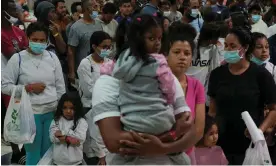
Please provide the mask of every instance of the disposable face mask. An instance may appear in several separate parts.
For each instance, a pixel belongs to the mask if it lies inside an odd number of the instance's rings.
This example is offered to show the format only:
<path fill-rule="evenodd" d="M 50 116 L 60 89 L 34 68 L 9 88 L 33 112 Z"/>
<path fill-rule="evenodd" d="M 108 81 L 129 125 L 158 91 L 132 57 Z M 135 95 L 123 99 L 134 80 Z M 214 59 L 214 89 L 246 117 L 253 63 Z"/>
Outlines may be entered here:
<path fill-rule="evenodd" d="M 193 9 L 192 8 L 191 13 L 190 15 L 195 18 L 197 18 L 199 14 L 199 10 L 197 9 Z"/>
<path fill-rule="evenodd" d="M 96 19 L 98 16 L 98 11 L 93 11 L 90 15 L 90 16 L 92 19 Z"/>
<path fill-rule="evenodd" d="M 253 55 L 251 59 L 251 61 L 257 64 L 257 65 L 261 65 L 266 63 L 271 59 L 269 58 L 268 58 L 264 61 L 263 61 L 259 59 Z"/>
<path fill-rule="evenodd" d="M 18 22 L 18 18 L 16 18 L 10 15 L 5 11 L 6 15 L 10 17 L 9 18 L 5 16 L 6 19 L 12 24 L 14 24 Z"/>
<path fill-rule="evenodd" d="M 164 14 L 164 16 L 169 16 L 170 15 L 170 11 L 166 11 L 162 14 Z"/>
<path fill-rule="evenodd" d="M 233 64 L 238 62 L 244 57 L 239 55 L 239 50 L 235 50 L 237 51 L 225 51 L 223 52 L 224 58 L 224 60 L 228 63 Z"/>
<path fill-rule="evenodd" d="M 29 44 L 29 48 L 36 54 L 42 54 L 45 49 L 47 48 L 47 44 L 45 43 L 31 42 L 30 40 Z"/>
<path fill-rule="evenodd" d="M 257 23 L 261 18 L 261 16 L 259 15 L 252 15 L 252 21 L 253 23 Z"/>
<path fill-rule="evenodd" d="M 102 58 L 104 58 L 110 55 L 111 51 L 110 49 L 102 49 L 100 55 L 98 55 Z"/>

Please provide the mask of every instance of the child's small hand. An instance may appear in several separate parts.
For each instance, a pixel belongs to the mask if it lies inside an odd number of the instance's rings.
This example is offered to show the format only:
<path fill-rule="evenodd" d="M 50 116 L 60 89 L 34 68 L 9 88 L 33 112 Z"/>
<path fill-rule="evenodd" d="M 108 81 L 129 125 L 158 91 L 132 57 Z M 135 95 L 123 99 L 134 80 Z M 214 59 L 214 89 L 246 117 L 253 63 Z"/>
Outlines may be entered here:
<path fill-rule="evenodd" d="M 55 132 L 55 137 L 58 137 L 56 138 L 63 136 L 61 131 L 59 130 Z"/>
<path fill-rule="evenodd" d="M 58 136 L 60 137 L 56 137 L 59 139 L 61 143 L 65 143 L 66 142 L 65 138 L 67 137 L 63 136 Z"/>
<path fill-rule="evenodd" d="M 66 138 L 66 142 L 70 143 L 72 145 L 79 146 L 80 145 L 80 141 L 76 138 L 70 137 L 72 136 L 67 136 Z"/>

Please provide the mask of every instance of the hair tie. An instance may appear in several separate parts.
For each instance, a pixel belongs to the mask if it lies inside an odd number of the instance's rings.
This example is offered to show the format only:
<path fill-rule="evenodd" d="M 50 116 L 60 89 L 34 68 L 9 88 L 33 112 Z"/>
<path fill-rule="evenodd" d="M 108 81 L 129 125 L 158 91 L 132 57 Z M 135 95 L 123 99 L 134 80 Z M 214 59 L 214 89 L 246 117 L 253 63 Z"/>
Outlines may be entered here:
<path fill-rule="evenodd" d="M 153 16 L 156 17 L 157 15 L 157 13 L 154 13 Z"/>
<path fill-rule="evenodd" d="M 138 16 L 137 21 L 139 21 L 140 23 L 141 19 L 140 16 L 139 18 Z"/>

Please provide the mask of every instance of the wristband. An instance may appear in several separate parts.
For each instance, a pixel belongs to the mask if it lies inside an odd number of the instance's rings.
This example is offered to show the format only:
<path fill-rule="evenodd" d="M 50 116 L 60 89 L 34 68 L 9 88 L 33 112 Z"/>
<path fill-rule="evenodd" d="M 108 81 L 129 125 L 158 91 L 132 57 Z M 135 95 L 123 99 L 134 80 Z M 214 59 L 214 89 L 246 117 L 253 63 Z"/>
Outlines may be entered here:
<path fill-rule="evenodd" d="M 56 37 L 60 34 L 58 33 L 57 33 L 52 36 Z"/>

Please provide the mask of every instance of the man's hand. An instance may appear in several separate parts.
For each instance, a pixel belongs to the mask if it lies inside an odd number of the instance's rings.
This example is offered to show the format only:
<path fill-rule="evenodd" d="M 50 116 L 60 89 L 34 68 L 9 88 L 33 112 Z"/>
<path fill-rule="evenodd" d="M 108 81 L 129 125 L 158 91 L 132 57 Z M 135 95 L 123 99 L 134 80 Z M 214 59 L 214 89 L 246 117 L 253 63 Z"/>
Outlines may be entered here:
<path fill-rule="evenodd" d="M 193 122 L 193 118 L 191 116 L 190 112 L 184 112 L 182 116 L 178 119 L 176 121 L 176 128 L 175 133 L 177 138 L 181 137 L 182 136 L 190 129 Z"/>
<path fill-rule="evenodd" d="M 51 24 L 49 27 L 50 30 L 53 36 L 56 37 L 56 35 L 60 33 L 61 31 L 61 29 L 59 25 L 50 20 Z"/>

